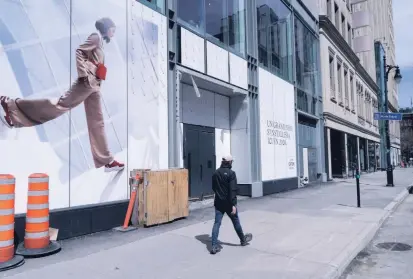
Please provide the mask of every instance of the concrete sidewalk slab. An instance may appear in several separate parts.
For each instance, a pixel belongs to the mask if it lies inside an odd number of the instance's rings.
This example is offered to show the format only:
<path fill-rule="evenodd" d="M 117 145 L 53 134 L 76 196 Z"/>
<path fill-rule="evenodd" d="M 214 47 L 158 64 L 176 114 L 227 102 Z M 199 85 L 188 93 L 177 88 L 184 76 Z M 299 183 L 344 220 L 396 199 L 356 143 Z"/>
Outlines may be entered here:
<path fill-rule="evenodd" d="M 240 217 L 244 230 L 254 234 L 254 238 L 249 246 L 241 248 L 229 218 L 224 218 L 220 234 L 223 249 L 219 254 L 212 256 L 208 252 L 213 221 L 213 211 L 208 209 L 190 214 L 200 219 L 196 220 L 190 218 L 179 223 L 156 228 L 139 230 L 131 234 L 119 236 L 108 233 L 106 240 L 101 234 L 99 243 L 88 247 L 88 241 L 66 242 L 76 246 L 77 255 L 65 256 L 65 249 L 59 254 L 48 258 L 28 261 L 22 268 L 0 274 L 12 279 L 35 278 L 63 278 L 88 279 L 92 278 L 175 279 L 209 278 L 222 279 L 234 278 L 239 279 L 261 278 L 322 279 L 338 278 L 354 257 L 368 244 L 387 217 L 407 196 L 406 187 L 411 183 L 401 183 L 405 181 L 413 181 L 413 173 L 398 171 L 396 177 L 396 187 L 390 188 L 374 185 L 362 185 L 362 208 L 354 208 L 355 194 L 353 182 L 336 183 L 299 190 L 268 197 L 240 202 Z M 379 180 L 376 176 L 385 177 L 379 173 L 371 180 L 377 184 Z M 366 184 L 370 184 L 367 176 L 362 178 Z M 122 243 L 122 239 L 130 237 L 130 241 Z M 150 232 L 143 238 L 137 237 L 146 232 Z"/>

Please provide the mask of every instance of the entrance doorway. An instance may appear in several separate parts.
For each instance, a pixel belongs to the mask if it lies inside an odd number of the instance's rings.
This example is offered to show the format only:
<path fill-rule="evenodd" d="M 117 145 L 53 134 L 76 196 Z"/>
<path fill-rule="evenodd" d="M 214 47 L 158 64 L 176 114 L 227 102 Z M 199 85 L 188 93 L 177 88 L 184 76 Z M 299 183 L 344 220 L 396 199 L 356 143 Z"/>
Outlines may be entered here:
<path fill-rule="evenodd" d="M 213 195 L 212 186 L 212 176 L 216 168 L 215 157 L 215 129 L 210 127 L 201 126 L 186 124 L 184 124 L 183 137 L 184 135 L 183 145 L 184 167 L 188 169 L 189 175 L 189 199 L 201 199 Z"/>
<path fill-rule="evenodd" d="M 344 133 L 333 129 L 331 129 L 330 132 L 330 139 L 331 156 L 332 176 L 338 178 L 342 178 L 346 176 L 346 165 L 345 142 L 345 138 Z"/>

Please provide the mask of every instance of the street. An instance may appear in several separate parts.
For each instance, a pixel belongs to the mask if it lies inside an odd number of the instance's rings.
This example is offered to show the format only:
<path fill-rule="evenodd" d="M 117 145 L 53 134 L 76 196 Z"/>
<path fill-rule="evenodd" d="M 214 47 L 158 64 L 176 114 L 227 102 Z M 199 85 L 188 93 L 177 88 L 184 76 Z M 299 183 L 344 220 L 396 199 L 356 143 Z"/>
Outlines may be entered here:
<path fill-rule="evenodd" d="M 224 218 L 219 239 L 223 247 L 222 251 L 216 255 L 209 254 L 211 232 L 214 214 L 213 208 L 194 210 L 187 219 L 160 226 L 149 228 L 141 228 L 136 231 L 125 233 L 110 231 L 62 242 L 62 251 L 55 255 L 37 259 L 27 259 L 24 266 L 1 273 L 3 277 L 13 279 L 51 278 L 102 279 L 124 278 L 143 279 L 205 278 L 226 279 L 276 278 L 281 279 L 325 279 L 338 278 L 358 253 L 369 243 L 388 216 L 409 195 L 406 189 L 413 181 L 413 174 L 410 169 L 395 169 L 395 187 L 386 187 L 385 172 L 362 174 L 360 181 L 361 195 L 361 208 L 357 208 L 355 179 L 339 179 L 334 182 L 310 186 L 292 191 L 254 199 L 247 199 L 239 202 L 240 219 L 245 232 L 251 232 L 255 237 L 249 246 L 241 247 L 228 217 Z M 393 266 L 398 267 L 399 263 L 395 262 Z"/>
<path fill-rule="evenodd" d="M 413 196 L 410 195 L 394 214 L 391 215 L 372 242 L 361 252 L 346 270 L 341 279 L 389 279 L 393 278 L 402 279 L 413 279 L 413 252 L 412 248 L 413 244 L 413 221 L 412 217 L 413 211 Z"/>

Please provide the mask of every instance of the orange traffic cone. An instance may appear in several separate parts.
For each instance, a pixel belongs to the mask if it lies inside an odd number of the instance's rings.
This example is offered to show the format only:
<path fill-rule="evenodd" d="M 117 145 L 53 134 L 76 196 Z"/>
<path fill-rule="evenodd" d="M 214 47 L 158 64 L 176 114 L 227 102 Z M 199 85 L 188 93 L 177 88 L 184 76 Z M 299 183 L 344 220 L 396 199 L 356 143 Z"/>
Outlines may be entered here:
<path fill-rule="evenodd" d="M 0 271 L 4 271 L 10 269 L 18 267 L 24 264 L 24 257 L 19 255 L 15 255 L 14 250 L 14 229 L 15 217 L 14 213 L 15 201 L 15 179 L 12 175 L 8 174 L 0 174 Z"/>
<path fill-rule="evenodd" d="M 60 244 L 55 241 L 50 241 L 49 228 L 49 178 L 47 174 L 36 173 L 29 176 L 27 213 L 26 218 L 25 235 L 24 242 L 20 243 L 17 249 L 16 254 L 26 257 L 41 257 L 50 255 L 59 252 L 61 248 Z"/>

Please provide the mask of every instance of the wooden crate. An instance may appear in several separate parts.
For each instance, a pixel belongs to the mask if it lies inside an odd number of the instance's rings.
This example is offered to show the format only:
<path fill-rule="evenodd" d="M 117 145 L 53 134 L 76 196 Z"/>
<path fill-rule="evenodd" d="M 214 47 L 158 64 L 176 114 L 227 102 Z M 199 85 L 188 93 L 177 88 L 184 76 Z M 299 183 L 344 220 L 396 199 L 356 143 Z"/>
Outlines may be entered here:
<path fill-rule="evenodd" d="M 144 217 L 146 226 L 150 226 L 158 224 L 165 223 L 169 221 L 169 214 L 168 191 L 168 176 L 169 172 L 167 170 L 163 171 L 153 171 L 145 172 L 144 177 L 144 190 L 143 194 L 144 198 Z"/>
<path fill-rule="evenodd" d="M 188 182 L 188 169 L 171 169 L 168 173 L 168 183 L 169 181 L 168 190 L 169 214 L 169 221 L 172 221 L 181 218 L 189 216 L 188 199 L 189 195 Z"/>
<path fill-rule="evenodd" d="M 185 169 L 172 169 L 168 170 L 137 170 L 143 179 L 143 183 L 138 186 L 137 202 L 133 211 L 137 211 L 137 221 L 139 225 L 150 226 L 169 222 L 189 215 L 188 206 L 188 171 Z"/>

